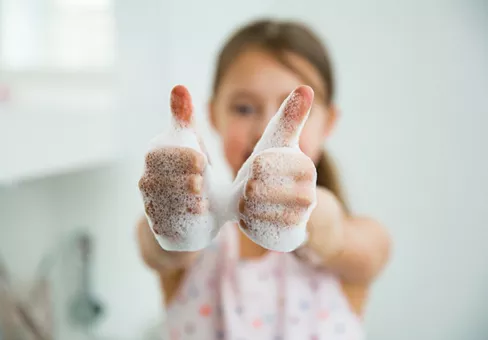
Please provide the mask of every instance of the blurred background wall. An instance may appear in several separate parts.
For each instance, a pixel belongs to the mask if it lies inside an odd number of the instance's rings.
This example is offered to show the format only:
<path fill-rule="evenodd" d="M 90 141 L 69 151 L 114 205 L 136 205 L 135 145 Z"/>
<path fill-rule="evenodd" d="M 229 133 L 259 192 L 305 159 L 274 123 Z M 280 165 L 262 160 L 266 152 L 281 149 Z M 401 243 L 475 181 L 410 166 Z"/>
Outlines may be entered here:
<path fill-rule="evenodd" d="M 86 227 L 95 237 L 93 289 L 105 306 L 104 317 L 93 330 L 91 339 L 136 339 L 160 317 L 160 296 L 156 280 L 139 261 L 134 235 L 134 224 L 142 209 L 136 183 L 141 173 L 143 155 L 148 139 L 165 128 L 169 118 L 168 93 L 176 82 L 187 85 L 192 93 L 202 129 L 215 158 L 220 158 L 219 142 L 206 124 L 206 105 L 216 54 L 224 40 L 238 25 L 262 16 L 299 19 L 312 26 L 325 40 L 333 55 L 338 81 L 338 101 L 342 114 L 338 129 L 328 145 L 338 159 L 353 208 L 357 213 L 375 216 L 386 224 L 394 240 L 393 258 L 372 292 L 365 321 L 371 339 L 488 339 L 488 256 L 485 249 L 488 236 L 487 198 L 488 186 L 487 128 L 488 124 L 488 5 L 484 0 L 459 1 L 259 1 L 231 2 L 220 0 L 197 1 L 117 0 L 0 0 L 0 253 L 19 288 L 32 282 L 38 261 L 73 230 Z M 66 315 L 67 286 L 60 282 L 56 296 L 56 332 L 59 339 L 87 338 L 68 325 Z M 224 162 L 220 162 L 217 167 L 227 176 Z"/>

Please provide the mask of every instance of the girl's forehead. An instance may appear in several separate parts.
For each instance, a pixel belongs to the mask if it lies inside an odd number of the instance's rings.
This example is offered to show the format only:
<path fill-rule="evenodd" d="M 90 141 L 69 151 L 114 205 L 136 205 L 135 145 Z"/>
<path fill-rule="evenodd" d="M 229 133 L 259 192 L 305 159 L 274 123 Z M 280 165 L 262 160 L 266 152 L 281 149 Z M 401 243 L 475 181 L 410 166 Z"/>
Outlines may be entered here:
<path fill-rule="evenodd" d="M 223 84 L 230 87 L 235 88 L 244 87 L 242 88 L 256 87 L 265 90 L 270 90 L 287 89 L 291 86 L 292 91 L 293 87 L 300 83 L 299 77 L 290 70 L 271 57 L 264 54 L 260 55 L 256 54 L 249 54 L 245 53 L 228 68 Z"/>
<path fill-rule="evenodd" d="M 314 88 L 315 91 L 322 91 L 320 73 L 309 63 L 304 58 L 291 54 L 287 55 L 287 60 L 295 70 L 289 68 L 276 59 L 272 54 L 260 49 L 249 49 L 238 56 L 227 69 L 222 80 L 221 87 L 227 94 L 241 94 L 282 97 L 287 95 L 298 86 L 306 83 Z M 302 78 L 302 74 L 308 80 L 306 81 Z"/>

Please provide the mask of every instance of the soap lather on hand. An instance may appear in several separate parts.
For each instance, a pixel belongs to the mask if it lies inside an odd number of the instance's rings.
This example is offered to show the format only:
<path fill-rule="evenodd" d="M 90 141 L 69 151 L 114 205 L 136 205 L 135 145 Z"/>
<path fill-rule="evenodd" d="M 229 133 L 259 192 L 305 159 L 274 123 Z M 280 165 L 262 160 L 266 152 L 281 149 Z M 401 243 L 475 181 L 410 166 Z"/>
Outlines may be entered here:
<path fill-rule="evenodd" d="M 149 224 L 157 240 L 163 249 L 170 251 L 195 251 L 205 248 L 217 234 L 219 227 L 214 214 L 210 210 L 207 177 L 210 170 L 207 156 L 202 150 L 199 138 L 193 128 L 193 111 L 190 94 L 184 86 L 176 86 L 171 93 L 172 126 L 167 132 L 156 137 L 151 143 L 150 149 L 146 156 L 144 173 L 139 183 Z"/>
<path fill-rule="evenodd" d="M 239 204 L 239 224 L 244 233 L 256 243 L 267 249 L 285 252 L 293 251 L 305 241 L 307 236 L 306 225 L 316 204 L 316 169 L 313 161 L 299 149 L 299 139 L 301 131 L 309 114 L 313 99 L 313 90 L 307 86 L 300 86 L 291 93 L 268 124 L 261 138 L 255 147 L 252 155 L 244 164 L 238 173 L 235 183 L 240 191 Z"/>
<path fill-rule="evenodd" d="M 313 99 L 313 90 L 307 86 L 300 86 L 285 100 L 278 112 L 271 120 L 252 154 L 239 171 L 233 183 L 220 183 L 213 173 L 203 143 L 193 128 L 193 110 L 189 93 L 183 86 L 176 86 L 171 93 L 171 105 L 173 125 L 168 132 L 159 136 L 154 140 L 146 157 L 145 172 L 139 183 L 149 223 L 160 245 L 166 250 L 193 251 L 206 247 L 216 235 L 224 222 L 231 220 L 238 222 L 243 232 L 255 242 L 267 249 L 282 251 L 293 251 L 306 240 L 306 226 L 316 202 L 315 192 L 316 172 L 314 164 L 299 148 L 298 142 L 301 130 L 307 118 Z"/>

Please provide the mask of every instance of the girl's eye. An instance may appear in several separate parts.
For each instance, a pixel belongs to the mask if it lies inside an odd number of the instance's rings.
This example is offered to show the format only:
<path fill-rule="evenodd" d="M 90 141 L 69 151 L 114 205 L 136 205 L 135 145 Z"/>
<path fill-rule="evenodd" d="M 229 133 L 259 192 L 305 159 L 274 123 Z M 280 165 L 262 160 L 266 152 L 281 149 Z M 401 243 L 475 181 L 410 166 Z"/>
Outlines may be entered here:
<path fill-rule="evenodd" d="M 236 104 L 233 109 L 235 113 L 239 114 L 244 116 L 252 114 L 256 111 L 254 107 L 252 105 L 244 104 Z"/>

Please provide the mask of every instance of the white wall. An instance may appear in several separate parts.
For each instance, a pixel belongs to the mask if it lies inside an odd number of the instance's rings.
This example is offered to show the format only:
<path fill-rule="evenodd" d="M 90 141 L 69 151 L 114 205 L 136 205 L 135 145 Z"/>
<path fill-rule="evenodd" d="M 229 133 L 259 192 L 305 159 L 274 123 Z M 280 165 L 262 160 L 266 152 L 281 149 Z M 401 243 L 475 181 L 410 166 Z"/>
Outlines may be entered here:
<path fill-rule="evenodd" d="M 37 258 L 54 238 L 73 226 L 87 225 L 96 235 L 95 291 L 108 306 L 108 312 L 98 330 L 99 334 L 115 339 L 139 339 L 141 330 L 158 317 L 160 298 L 155 279 L 141 264 L 135 246 L 133 228 L 141 207 L 136 185 L 142 164 L 142 154 L 148 139 L 164 128 L 168 118 L 168 93 L 173 84 L 182 83 L 190 86 L 201 121 L 205 115 L 205 104 L 217 49 L 233 27 L 254 17 L 267 14 L 299 18 L 313 25 L 330 45 L 337 69 L 339 85 L 339 101 L 343 116 L 336 134 L 330 142 L 330 147 L 338 157 L 355 210 L 378 217 L 387 225 L 394 239 L 393 259 L 373 290 L 367 317 L 367 326 L 372 339 L 487 339 L 488 329 L 483 324 L 487 311 L 488 258 L 483 250 L 488 233 L 485 208 L 488 185 L 487 137 L 483 128 L 488 125 L 488 14 L 483 1 L 371 1 L 367 3 L 360 1 L 249 1 L 240 3 L 215 0 L 184 2 L 151 0 L 116 2 L 119 60 L 119 142 L 127 161 L 110 168 L 75 173 L 9 188 L 0 188 L 0 251 L 14 267 L 19 279 L 29 279 Z M 213 154 L 218 155 L 218 141 L 207 132 Z"/>
<path fill-rule="evenodd" d="M 38 255 L 47 251 L 51 244 L 50 239 L 55 232 L 52 201 L 49 181 L 42 181 L 26 186 L 18 187 L 0 188 L 0 253 L 8 263 L 10 271 L 15 270 L 15 275 L 19 281 L 28 281 L 33 279 L 33 270 L 37 265 L 37 258 L 33 256 L 25 256 L 29 253 Z"/>

